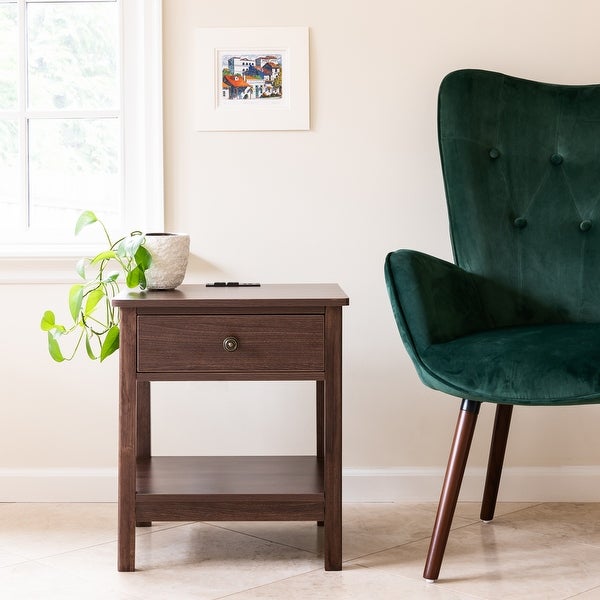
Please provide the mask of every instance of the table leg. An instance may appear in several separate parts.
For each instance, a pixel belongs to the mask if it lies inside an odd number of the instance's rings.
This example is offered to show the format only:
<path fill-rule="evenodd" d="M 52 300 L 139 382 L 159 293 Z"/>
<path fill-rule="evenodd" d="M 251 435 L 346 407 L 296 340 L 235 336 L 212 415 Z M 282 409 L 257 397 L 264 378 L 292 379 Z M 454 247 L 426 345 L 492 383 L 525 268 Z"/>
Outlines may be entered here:
<path fill-rule="evenodd" d="M 342 447 L 342 350 L 341 346 L 342 330 L 341 307 L 327 307 L 325 315 L 325 354 L 326 358 L 324 395 L 325 407 L 325 452 L 324 475 L 325 511 L 325 539 L 324 544 L 325 570 L 342 570 L 342 514 L 341 491 Z"/>
<path fill-rule="evenodd" d="M 118 571 L 135 571 L 135 510 L 136 476 L 136 399 L 137 394 L 135 357 L 136 353 L 135 310 L 122 310 L 121 314 L 119 359 L 120 363 L 119 408 L 119 466 L 118 489 Z"/>
<path fill-rule="evenodd" d="M 137 381 L 137 422 L 136 435 L 137 437 L 136 454 L 138 458 L 150 458 L 151 454 L 151 425 L 150 382 L 144 381 Z M 145 521 L 143 522 L 136 522 L 136 527 L 151 527 L 152 521 Z"/>
<path fill-rule="evenodd" d="M 323 460 L 324 454 L 324 381 L 317 381 L 316 384 L 316 454 L 317 458 Z M 324 521 L 317 521 L 318 526 L 324 526 Z"/>
<path fill-rule="evenodd" d="M 324 456 L 324 381 L 316 381 L 316 453 L 317 457 L 322 459 Z"/>

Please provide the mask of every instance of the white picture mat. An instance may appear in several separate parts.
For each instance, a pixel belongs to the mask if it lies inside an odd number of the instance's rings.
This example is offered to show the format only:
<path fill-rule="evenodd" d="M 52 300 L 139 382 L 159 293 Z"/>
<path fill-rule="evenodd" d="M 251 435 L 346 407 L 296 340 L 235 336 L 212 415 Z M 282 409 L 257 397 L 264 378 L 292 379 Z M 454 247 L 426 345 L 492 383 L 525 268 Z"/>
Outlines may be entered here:
<path fill-rule="evenodd" d="M 310 130 L 309 91 L 309 36 L 308 27 L 249 28 L 197 28 L 197 45 L 194 78 L 196 86 L 196 108 L 197 118 L 196 129 L 202 131 L 251 130 Z M 245 54 L 282 54 L 283 98 L 261 102 L 243 101 L 220 102 L 222 75 L 220 57 L 224 54 Z"/>

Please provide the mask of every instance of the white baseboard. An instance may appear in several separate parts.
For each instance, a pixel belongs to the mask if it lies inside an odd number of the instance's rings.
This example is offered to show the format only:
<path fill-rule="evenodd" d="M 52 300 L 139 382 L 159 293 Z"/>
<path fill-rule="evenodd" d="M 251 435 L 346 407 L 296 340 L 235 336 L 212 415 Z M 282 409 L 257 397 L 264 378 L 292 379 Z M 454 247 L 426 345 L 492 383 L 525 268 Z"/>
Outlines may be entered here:
<path fill-rule="evenodd" d="M 0 502 L 114 502 L 117 498 L 117 468 L 83 469 L 79 468 L 45 469 L 6 469 L 0 469 Z"/>
<path fill-rule="evenodd" d="M 507 467 L 503 470 L 498 500 L 508 502 L 600 502 L 600 466 L 588 466 L 552 467 Z M 345 501 L 364 502 L 438 502 L 444 475 L 444 468 L 426 468 L 404 467 L 401 468 L 367 469 L 345 469 L 343 480 L 343 496 Z M 482 468 L 466 468 L 459 500 L 480 502 L 484 486 L 486 471 Z"/>
<path fill-rule="evenodd" d="M 117 497 L 117 472 L 115 468 L 95 469 L 65 469 L 0 469 L 0 502 L 115 502 Z M 504 468 L 498 501 L 515 502 L 600 502 L 600 465 L 596 466 L 546 467 L 508 467 Z M 366 469 L 344 468 L 343 473 L 343 501 L 348 502 L 437 502 L 443 480 L 444 470 L 440 468 L 399 467 L 395 468 Z M 481 501 L 486 470 L 472 467 L 465 472 L 460 499 L 464 501 Z"/>

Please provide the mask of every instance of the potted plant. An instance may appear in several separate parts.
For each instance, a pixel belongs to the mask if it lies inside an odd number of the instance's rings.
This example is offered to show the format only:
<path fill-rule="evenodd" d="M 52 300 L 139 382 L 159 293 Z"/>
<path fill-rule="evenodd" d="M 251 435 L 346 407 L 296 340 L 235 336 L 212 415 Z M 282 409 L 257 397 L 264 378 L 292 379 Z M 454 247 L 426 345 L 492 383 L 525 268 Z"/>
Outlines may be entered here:
<path fill-rule="evenodd" d="M 48 349 L 51 357 L 58 362 L 68 361 L 74 358 L 80 348 L 84 345 L 89 359 L 102 361 L 119 349 L 119 317 L 118 310 L 112 306 L 112 299 L 120 290 L 120 282 L 124 279 L 126 287 L 145 289 L 147 285 L 146 273 L 152 263 L 152 255 L 145 246 L 145 237 L 141 232 L 136 231 L 115 241 L 112 240 L 103 222 L 92 211 L 85 211 L 80 215 L 75 227 L 75 235 L 79 234 L 84 228 L 95 223 L 102 227 L 108 246 L 92 258 L 82 258 L 77 262 L 76 270 L 82 281 L 71 286 L 68 296 L 68 302 L 72 323 L 65 325 L 57 323 L 54 312 L 50 310 L 44 312 L 41 322 L 41 329 L 48 334 Z M 61 342 L 67 336 L 75 338 L 73 350 L 67 356 L 61 349 Z"/>
<path fill-rule="evenodd" d="M 148 290 L 165 290 L 177 288 L 183 281 L 186 272 L 189 253 L 190 238 L 188 234 L 178 233 L 145 233 L 144 247 L 152 254 L 152 262 L 145 272 L 146 286 Z"/>

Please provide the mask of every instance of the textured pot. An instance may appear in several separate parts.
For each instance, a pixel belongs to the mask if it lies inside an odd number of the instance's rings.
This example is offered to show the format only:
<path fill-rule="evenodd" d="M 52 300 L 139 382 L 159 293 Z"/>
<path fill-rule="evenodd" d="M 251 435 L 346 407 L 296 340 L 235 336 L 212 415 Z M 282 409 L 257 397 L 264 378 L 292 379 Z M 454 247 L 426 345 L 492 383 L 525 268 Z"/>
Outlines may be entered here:
<path fill-rule="evenodd" d="M 176 288 L 182 283 L 186 272 L 189 254 L 190 238 L 188 234 L 160 233 L 145 233 L 146 240 L 144 244 L 152 256 L 152 264 L 146 272 L 147 289 L 163 290 Z"/>

